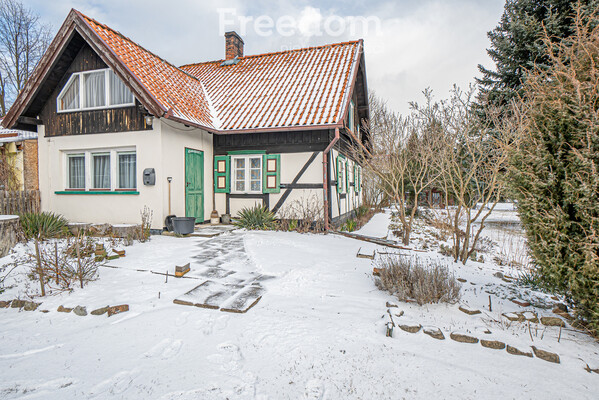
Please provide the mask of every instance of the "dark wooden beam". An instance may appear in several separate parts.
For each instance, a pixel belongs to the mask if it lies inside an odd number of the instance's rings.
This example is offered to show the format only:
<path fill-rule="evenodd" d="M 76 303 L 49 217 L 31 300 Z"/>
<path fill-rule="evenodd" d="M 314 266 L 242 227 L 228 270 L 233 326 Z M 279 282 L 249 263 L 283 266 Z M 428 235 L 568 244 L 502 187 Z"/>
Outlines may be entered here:
<path fill-rule="evenodd" d="M 23 116 L 19 116 L 17 120 L 18 123 L 33 125 L 43 125 L 42 119 L 29 117 Z"/>

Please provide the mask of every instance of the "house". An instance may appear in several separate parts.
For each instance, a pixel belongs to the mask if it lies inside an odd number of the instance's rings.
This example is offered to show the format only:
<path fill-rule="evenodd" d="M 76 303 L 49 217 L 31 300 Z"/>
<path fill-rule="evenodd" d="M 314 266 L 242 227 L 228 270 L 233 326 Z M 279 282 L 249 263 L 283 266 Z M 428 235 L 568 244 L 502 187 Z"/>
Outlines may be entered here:
<path fill-rule="evenodd" d="M 361 167 L 352 159 L 351 144 L 370 145 L 363 127 L 369 117 L 366 76 L 362 40 L 294 50 L 244 56 L 242 38 L 234 32 L 225 33 L 225 59 L 177 67 L 142 47 L 120 33 L 72 9 L 43 58 L 3 121 L 4 127 L 38 132 L 39 172 L 42 209 L 60 213 L 72 221 L 99 223 L 138 223 L 140 210 L 146 205 L 154 212 L 153 229 L 161 229 L 167 215 L 194 216 L 199 223 L 209 220 L 212 211 L 235 216 L 242 208 L 259 203 L 280 215 L 293 203 L 315 199 L 327 223 L 343 221 L 361 202 Z"/>
<path fill-rule="evenodd" d="M 38 165 L 37 132 L 26 131 L 14 129 L 4 129 L 0 127 L 0 150 L 1 164 L 0 168 L 7 169 L 0 174 L 0 190 L 38 190 Z M 8 173 L 9 169 L 13 173 Z M 0 119 L 0 124 L 2 123 L 2 119 Z"/>

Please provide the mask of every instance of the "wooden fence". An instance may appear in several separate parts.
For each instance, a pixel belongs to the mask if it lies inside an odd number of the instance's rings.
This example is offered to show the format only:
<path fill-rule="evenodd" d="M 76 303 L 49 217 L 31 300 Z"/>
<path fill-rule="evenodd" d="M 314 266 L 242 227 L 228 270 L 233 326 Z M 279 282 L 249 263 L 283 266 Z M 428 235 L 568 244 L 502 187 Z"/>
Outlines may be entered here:
<path fill-rule="evenodd" d="M 40 194 L 39 190 L 15 191 L 0 191 L 0 214 L 19 214 L 27 212 L 40 212 Z"/>

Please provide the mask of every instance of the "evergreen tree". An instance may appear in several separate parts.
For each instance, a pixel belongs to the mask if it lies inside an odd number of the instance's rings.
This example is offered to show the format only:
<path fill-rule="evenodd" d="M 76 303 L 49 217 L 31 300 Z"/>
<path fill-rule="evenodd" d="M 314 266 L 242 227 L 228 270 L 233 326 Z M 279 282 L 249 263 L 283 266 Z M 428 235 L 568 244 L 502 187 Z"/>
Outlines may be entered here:
<path fill-rule="evenodd" d="M 594 13 L 589 17 L 577 17 L 573 35 L 556 44 L 549 37 L 545 38 L 546 59 L 551 67 L 546 69 L 536 68 L 529 74 L 523 87 L 524 96 L 521 144 L 511 158 L 510 179 L 533 258 L 543 280 L 551 287 L 565 294 L 576 307 L 577 314 L 588 323 L 593 332 L 599 334 L 599 115 L 596 110 L 599 103 L 599 14 Z"/>
<path fill-rule="evenodd" d="M 572 28 L 574 11 L 579 2 L 570 0 L 507 0 L 504 8 L 504 12 L 497 27 L 488 33 L 491 45 L 487 52 L 496 65 L 494 71 L 481 65 L 477 66 L 482 74 L 482 78 L 477 78 L 481 91 L 481 97 L 492 104 L 498 106 L 504 106 L 521 91 L 527 71 L 531 71 L 534 67 L 547 68 L 551 62 L 546 54 L 546 46 L 543 40 L 545 30 L 553 42 L 570 36 L 574 33 Z M 592 9 L 599 4 L 598 0 L 581 0 L 580 4 L 583 8 Z"/>

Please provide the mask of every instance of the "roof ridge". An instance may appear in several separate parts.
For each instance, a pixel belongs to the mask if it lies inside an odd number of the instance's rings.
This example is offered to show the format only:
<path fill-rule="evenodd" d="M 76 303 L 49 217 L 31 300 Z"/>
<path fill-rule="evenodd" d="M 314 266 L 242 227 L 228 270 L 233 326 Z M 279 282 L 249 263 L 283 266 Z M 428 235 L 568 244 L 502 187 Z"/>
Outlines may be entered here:
<path fill-rule="evenodd" d="M 347 41 L 307 47 L 270 52 L 255 54 L 238 57 L 239 60 L 262 57 L 281 54 L 313 50 L 335 47 L 336 46 L 343 46 L 353 44 L 358 44 L 364 39 L 359 39 L 357 40 Z M 217 60 L 207 61 L 201 62 L 184 64 L 179 67 L 180 68 L 205 64 L 218 63 L 225 61 L 225 59 L 221 59 Z"/>
<path fill-rule="evenodd" d="M 200 83 L 202 82 L 199 79 L 186 71 L 185 71 L 153 52 L 136 42 L 127 36 L 105 24 L 102 23 L 93 18 L 86 15 L 79 11 L 80 10 L 72 9 L 78 14 L 85 19 L 92 21 L 96 24 L 110 31 L 133 44 L 143 50 L 165 63 L 176 69 L 191 78 L 192 78 Z"/>

